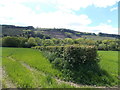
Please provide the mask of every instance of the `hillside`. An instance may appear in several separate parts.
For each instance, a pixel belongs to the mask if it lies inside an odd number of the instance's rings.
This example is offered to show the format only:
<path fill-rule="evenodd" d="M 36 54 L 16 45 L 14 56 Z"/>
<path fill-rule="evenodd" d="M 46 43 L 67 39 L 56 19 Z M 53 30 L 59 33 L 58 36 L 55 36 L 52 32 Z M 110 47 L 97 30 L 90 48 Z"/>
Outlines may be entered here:
<path fill-rule="evenodd" d="M 23 26 L 25 27 L 21 26 L 7 25 L 2 25 L 2 33 L 3 35 L 1 36 L 20 36 L 29 37 L 27 38 L 32 37 L 36 37 L 49 39 L 50 38 L 56 38 L 60 39 L 69 38 L 75 39 L 83 37 L 84 38 L 89 38 L 89 37 L 93 39 L 96 38 L 98 38 L 99 35 L 99 38 L 103 37 L 107 39 L 109 39 L 120 38 L 120 35 L 113 34 L 99 33 L 98 35 L 94 33 L 82 32 L 72 30 L 68 29 L 60 28 L 35 28 L 32 26 L 25 26 L 27 27 Z"/>
<path fill-rule="evenodd" d="M 43 33 L 41 34 L 48 35 L 53 38 L 63 39 L 66 38 L 71 38 L 75 39 L 79 38 L 83 35 L 87 35 L 96 36 L 96 34 L 94 33 L 90 33 L 80 32 L 68 29 L 61 29 L 63 28 L 59 29 L 55 29 L 57 28 L 51 29 L 46 29 L 48 28 L 44 29 L 40 28 L 35 30 L 37 31 L 35 32 Z"/>
<path fill-rule="evenodd" d="M 19 35 L 23 34 L 23 30 L 34 30 L 34 27 L 30 26 L 24 27 L 11 25 L 2 25 L 2 32 L 4 36 L 8 35 L 9 36 L 13 36 L 11 35 L 15 36 L 13 35 Z"/>

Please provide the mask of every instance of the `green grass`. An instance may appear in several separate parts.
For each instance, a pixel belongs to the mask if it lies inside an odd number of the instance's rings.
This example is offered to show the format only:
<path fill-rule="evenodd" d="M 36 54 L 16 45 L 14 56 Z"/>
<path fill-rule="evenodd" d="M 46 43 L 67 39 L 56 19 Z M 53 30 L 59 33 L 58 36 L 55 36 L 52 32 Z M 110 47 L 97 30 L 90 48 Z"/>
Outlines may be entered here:
<path fill-rule="evenodd" d="M 28 48 L 3 48 L 2 54 L 3 53 L 2 57 L 3 61 L 3 66 L 7 74 L 11 81 L 17 85 L 17 87 L 19 87 L 26 88 L 24 87 L 35 88 L 39 87 L 42 88 L 73 88 L 73 86 L 71 86 L 68 84 L 62 83 L 58 84 L 55 78 L 56 76 L 58 77 L 63 74 L 58 70 L 51 66 L 53 65 L 44 57 L 40 51 Z M 90 72 L 86 74 L 92 73 L 93 76 L 88 76 L 92 78 L 94 84 L 94 80 L 97 81 L 97 80 L 103 82 L 103 84 L 100 85 L 102 85 L 108 82 L 104 82 L 105 81 L 101 79 L 110 79 L 111 77 L 111 80 L 106 80 L 109 81 L 108 86 L 109 84 L 115 86 L 117 85 L 118 77 L 118 52 L 116 51 L 98 51 L 98 53 L 101 58 L 99 65 L 101 69 L 106 71 L 109 74 L 110 78 L 105 77 L 107 76 L 101 75 L 103 76 L 98 76 L 97 74 L 93 74 L 93 72 Z M 24 63 L 25 63 L 31 67 L 35 69 L 35 72 L 34 70 L 32 71 L 27 68 L 21 64 Z M 84 77 L 84 78 L 89 79 L 88 77 Z M 86 67 L 86 71 L 88 70 Z M 80 75 L 79 72 L 78 75 Z M 99 80 L 98 79 L 99 77 Z"/>
<path fill-rule="evenodd" d="M 100 63 L 99 64 L 102 69 L 107 71 L 107 73 L 113 77 L 116 83 L 118 82 L 118 51 L 99 51 L 98 53 L 101 59 Z M 120 53 L 119 52 L 119 54 L 120 54 Z"/>
<path fill-rule="evenodd" d="M 46 59 L 42 54 L 42 53 L 37 50 L 32 49 L 28 48 L 5 48 L 3 51 L 3 56 L 10 56 L 14 58 L 14 59 L 18 61 L 22 61 L 26 63 L 32 67 L 33 67 L 39 70 L 45 72 L 43 73 L 48 73 L 52 75 L 57 75 L 61 73 L 57 71 L 59 70 L 53 69 L 52 70 L 52 66 L 49 61 L 50 60 L 46 60 Z"/>
<path fill-rule="evenodd" d="M 25 87 L 23 88 L 31 87 L 31 88 L 35 86 L 34 82 L 33 81 L 33 76 L 30 71 L 31 70 L 29 70 L 24 67 L 19 63 L 15 61 L 13 61 L 7 58 L 3 58 L 3 64 L 7 73 L 10 78 L 11 76 L 11 78 L 13 82 L 13 83 L 17 84 L 18 87 Z"/>
<path fill-rule="evenodd" d="M 39 51 L 28 48 L 3 48 L 3 57 L 2 55 L 3 62 L 3 66 L 9 79 L 18 87 L 23 88 L 39 88 L 37 87 L 42 88 L 62 88 L 66 87 L 67 88 L 72 87 L 72 88 L 74 87 L 68 84 L 62 83 L 58 84 L 55 78 L 56 75 L 61 74 L 60 71 L 57 70 L 53 68 L 49 61 L 50 60 L 48 60 L 42 56 L 42 55 Z M 23 62 L 27 64 L 33 68 L 36 69 L 32 71 L 24 66 L 21 62 Z"/>
<path fill-rule="evenodd" d="M 101 60 L 99 64 L 100 64 L 101 68 L 105 70 L 110 74 L 114 75 L 118 75 L 118 51 L 100 51 L 98 52 L 100 57 L 101 57 Z"/>

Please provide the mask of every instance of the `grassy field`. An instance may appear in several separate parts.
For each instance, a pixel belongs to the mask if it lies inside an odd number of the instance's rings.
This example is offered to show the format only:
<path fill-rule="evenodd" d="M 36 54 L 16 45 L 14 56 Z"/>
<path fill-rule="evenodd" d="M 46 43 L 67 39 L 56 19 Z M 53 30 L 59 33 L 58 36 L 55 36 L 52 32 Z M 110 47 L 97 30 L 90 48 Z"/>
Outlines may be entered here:
<path fill-rule="evenodd" d="M 72 88 L 77 87 L 79 86 L 70 85 L 70 83 L 62 82 L 64 81 L 60 81 L 55 77 L 58 77 L 62 75 L 62 73 L 58 70 L 52 67 L 52 64 L 44 57 L 40 51 L 28 48 L 3 48 L 3 52 L 2 58 L 4 75 L 3 80 L 3 87 L 11 87 L 34 88 L 38 87 L 43 88 Z M 118 72 L 118 55 L 117 51 L 98 51 L 100 58 L 101 56 L 101 60 L 99 63 L 100 67 L 104 70 L 106 70 L 108 74 L 109 74 L 114 78 L 115 82 L 112 83 L 117 83 Z M 9 81 L 9 85 L 8 83 Z"/>
<path fill-rule="evenodd" d="M 106 71 L 107 71 L 108 74 L 112 76 L 112 79 L 113 77 L 116 82 L 117 84 L 118 80 L 118 54 L 120 54 L 120 53 L 117 52 L 119 51 L 100 51 L 98 52 L 101 59 L 100 63 L 99 64 L 102 69 Z"/>
<path fill-rule="evenodd" d="M 99 51 L 99 53 L 98 51 L 99 55 L 101 58 L 100 64 L 101 68 L 105 70 L 109 73 L 116 76 L 118 75 L 118 52 L 116 51 Z"/>
<path fill-rule="evenodd" d="M 3 86 L 6 87 L 11 87 L 11 85 L 8 85 L 7 82 L 11 80 L 12 86 L 16 87 L 29 88 L 34 88 L 38 87 L 43 88 L 52 88 L 69 87 L 73 87 L 68 84 L 62 83 L 57 83 L 57 79 L 56 81 L 55 76 L 60 74 L 60 72 L 52 67 L 52 66 L 47 59 L 45 59 L 39 51 L 31 49 L 25 48 L 27 49 L 21 48 L 3 48 L 3 54 L 2 58 L 3 62 L 3 67 L 5 71 L 5 78 L 3 80 Z"/>

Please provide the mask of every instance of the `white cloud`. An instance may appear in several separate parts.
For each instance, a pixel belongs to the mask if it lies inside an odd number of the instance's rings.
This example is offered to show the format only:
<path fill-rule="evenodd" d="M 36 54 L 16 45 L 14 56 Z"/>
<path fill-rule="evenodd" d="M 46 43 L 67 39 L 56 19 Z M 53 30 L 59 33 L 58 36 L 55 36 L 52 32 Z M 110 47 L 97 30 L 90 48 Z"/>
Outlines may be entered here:
<path fill-rule="evenodd" d="M 74 23 L 78 23 L 80 25 L 87 25 L 91 23 L 92 22 L 88 17 L 88 16 L 83 14 L 81 15 L 75 15 L 74 13 L 70 12 L 61 11 L 59 10 L 55 12 L 51 12 L 47 13 L 46 12 L 40 13 L 35 13 L 32 9 L 27 7 L 22 4 L 20 4 L 23 0 L 19 3 L 17 1 L 16 5 L 15 3 L 9 3 L 9 5 L 7 1 L 7 3 L 3 2 L 0 2 L 4 4 L 4 6 L 0 6 L 0 10 L 2 13 L 0 15 L 0 23 L 5 24 L 14 24 L 18 23 L 18 24 L 20 23 L 24 25 L 30 25 L 42 27 L 64 27 L 66 28 Z M 36 6 L 37 11 L 39 9 L 40 11 L 40 8 Z M 14 1 L 16 0 L 11 0 Z M 26 1 L 28 0 L 24 0 Z"/>
<path fill-rule="evenodd" d="M 65 9 L 78 10 L 82 8 L 85 8 L 89 6 L 94 5 L 96 7 L 101 7 L 105 8 L 109 6 L 113 6 L 115 4 L 119 1 L 120 1 L 120 0 L 56 0 L 59 8 L 59 9 L 63 8 L 62 9 L 64 8 Z"/>
<path fill-rule="evenodd" d="M 110 9 L 111 12 L 118 9 L 118 7 L 114 7 Z"/>
<path fill-rule="evenodd" d="M 120 0 L 92 0 L 94 5 L 97 7 L 104 7 L 105 8 L 109 6 L 113 6 L 115 4 L 119 1 L 120 1 Z"/>
<path fill-rule="evenodd" d="M 100 31 L 101 32 L 114 34 L 118 34 L 118 28 L 112 27 L 111 25 L 105 24 L 101 24 L 97 26 L 96 25 L 95 29 Z"/>
<path fill-rule="evenodd" d="M 114 27 L 110 26 L 112 25 L 104 24 L 100 24 L 96 26 L 87 26 L 77 27 L 73 28 L 77 30 L 77 31 L 88 32 L 92 32 L 99 33 L 100 32 L 114 34 L 118 34 L 118 28 Z"/>
<path fill-rule="evenodd" d="M 78 10 L 81 8 L 85 8 L 89 6 L 90 5 L 92 5 L 92 0 L 58 0 L 58 5 L 59 9 L 63 8 L 62 9 L 64 8 L 65 9 Z"/>
<path fill-rule="evenodd" d="M 111 20 L 107 20 L 108 23 L 111 23 L 113 21 Z"/>
<path fill-rule="evenodd" d="M 41 9 L 40 6 L 36 6 L 35 9 L 38 11 Z"/>
<path fill-rule="evenodd" d="M 54 27 L 59 28 L 63 27 L 64 28 L 68 28 L 72 26 L 74 22 L 75 23 L 76 23 L 83 26 L 87 25 L 93 22 L 87 17 L 89 16 L 85 15 L 80 15 L 78 16 L 74 14 L 62 12 L 60 11 L 56 11 L 58 12 L 50 13 L 42 13 L 37 15 L 33 18 L 31 18 L 32 22 L 34 25 L 35 26 L 48 27 L 52 27 L 53 28 Z"/>
<path fill-rule="evenodd" d="M 115 4 L 119 1 L 120 1 L 120 0 L 8 0 L 10 1 L 6 0 L 1 0 L 0 3 L 1 4 L 7 4 L 5 5 L 12 3 L 17 4 L 15 3 L 19 4 L 24 3 L 28 2 L 26 3 L 31 3 L 32 4 L 34 2 L 41 4 L 41 3 L 45 3 L 52 4 L 56 6 L 60 9 L 63 8 L 61 9 L 65 8 L 63 9 L 79 10 L 81 8 L 85 8 L 91 5 L 93 5 L 97 7 L 104 7 L 104 8 L 109 6 L 113 6 Z"/>
<path fill-rule="evenodd" d="M 0 19 L 0 24 L 7 24 L 24 25 L 29 25 L 43 27 L 48 27 L 54 28 L 52 27 L 61 28 L 67 28 L 76 30 L 81 31 L 89 32 L 93 32 L 93 30 L 97 30 L 103 32 L 111 33 L 115 33 L 118 31 L 116 31 L 117 29 L 109 25 L 102 25 L 102 24 L 95 27 L 88 27 L 87 25 L 91 24 L 92 22 L 92 21 L 88 16 L 84 14 L 76 15 L 73 11 L 73 10 L 77 10 L 76 11 L 82 8 L 85 8 L 91 5 L 93 5 L 97 7 L 105 7 L 114 5 L 118 0 L 8 0 L 0 0 L 0 12 L 1 10 Z M 24 3 L 31 3 L 31 4 L 34 2 L 41 4 L 41 3 L 45 3 L 54 5 L 58 10 L 54 12 L 52 12 L 46 13 L 48 12 L 36 13 L 35 11 L 28 7 L 23 4 Z M 36 10 L 40 10 L 41 8 L 38 6 L 35 7 Z M 108 23 L 112 22 L 110 21 L 112 20 L 108 20 Z M 112 11 L 115 10 L 114 8 Z"/>

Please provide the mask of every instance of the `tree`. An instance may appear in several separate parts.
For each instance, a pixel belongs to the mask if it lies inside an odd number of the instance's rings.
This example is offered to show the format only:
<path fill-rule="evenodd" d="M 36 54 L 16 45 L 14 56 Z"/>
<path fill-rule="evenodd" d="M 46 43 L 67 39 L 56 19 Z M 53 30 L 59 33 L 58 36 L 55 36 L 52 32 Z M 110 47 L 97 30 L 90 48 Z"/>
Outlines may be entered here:
<path fill-rule="evenodd" d="M 8 47 L 18 47 L 20 45 L 20 41 L 17 37 L 13 37 L 7 36 L 8 37 L 4 37 L 2 43 L 3 46 Z"/>
<path fill-rule="evenodd" d="M 0 38 L 0 48 L 2 45 L 2 38 Z"/>
<path fill-rule="evenodd" d="M 85 39 L 83 38 L 77 38 L 79 39 L 75 39 L 74 42 L 76 44 L 83 44 L 84 41 L 85 43 Z"/>
<path fill-rule="evenodd" d="M 99 50 L 106 50 L 106 45 L 104 44 L 99 44 L 98 49 Z"/>
<path fill-rule="evenodd" d="M 54 42 L 50 39 L 46 39 L 42 41 L 43 45 L 46 46 L 50 46 L 54 45 Z"/>
<path fill-rule="evenodd" d="M 65 44 L 70 44 L 70 45 L 74 43 L 72 39 L 70 38 L 65 38 L 64 41 Z"/>
<path fill-rule="evenodd" d="M 27 42 L 28 43 L 26 43 L 28 47 L 36 46 L 37 44 L 36 40 L 34 39 L 36 38 L 30 37 Z"/>
<path fill-rule="evenodd" d="M 20 42 L 19 47 L 28 47 L 24 44 L 26 43 L 28 39 L 24 37 L 19 37 Z"/>

